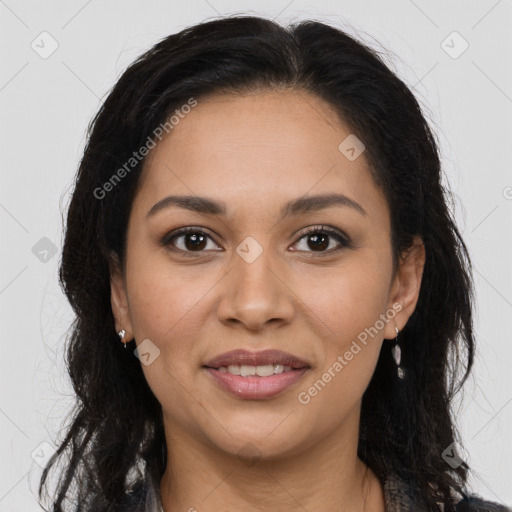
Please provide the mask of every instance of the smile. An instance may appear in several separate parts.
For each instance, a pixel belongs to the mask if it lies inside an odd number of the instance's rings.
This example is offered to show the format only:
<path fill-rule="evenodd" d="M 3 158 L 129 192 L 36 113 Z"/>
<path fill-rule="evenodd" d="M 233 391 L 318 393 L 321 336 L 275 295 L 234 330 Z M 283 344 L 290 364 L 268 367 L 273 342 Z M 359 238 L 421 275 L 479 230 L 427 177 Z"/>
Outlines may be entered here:
<path fill-rule="evenodd" d="M 291 366 L 285 366 L 280 364 L 270 365 L 261 365 L 257 366 L 247 365 L 232 365 L 219 367 L 218 370 L 223 373 L 229 373 L 233 375 L 239 375 L 243 377 L 255 376 L 266 377 L 276 374 L 292 371 Z"/>
<path fill-rule="evenodd" d="M 204 367 L 208 375 L 220 389 L 239 399 L 256 400 L 261 400 L 273 398 L 296 386 L 310 368 L 294 369 L 288 366 L 279 365 L 249 366 L 244 365 L 240 366 L 235 365 L 231 365 L 227 367 L 212 368 Z"/>

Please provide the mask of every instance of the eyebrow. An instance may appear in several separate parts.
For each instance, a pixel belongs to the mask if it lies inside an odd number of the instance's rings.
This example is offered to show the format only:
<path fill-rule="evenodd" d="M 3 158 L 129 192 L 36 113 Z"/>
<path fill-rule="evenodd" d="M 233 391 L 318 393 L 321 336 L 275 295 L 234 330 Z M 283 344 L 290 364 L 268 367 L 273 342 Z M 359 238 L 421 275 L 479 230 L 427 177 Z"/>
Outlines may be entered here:
<path fill-rule="evenodd" d="M 367 217 L 367 212 L 358 202 L 343 194 L 321 194 L 323 195 L 307 196 L 298 198 L 290 201 L 283 206 L 280 213 L 281 220 L 287 217 L 313 211 L 317 211 L 334 206 L 343 206 L 352 208 L 361 214 Z M 171 195 L 160 200 L 146 213 L 146 219 L 163 210 L 173 206 L 203 214 L 227 216 L 227 209 L 225 203 L 206 197 L 188 195 L 186 196 L 175 196 Z"/>

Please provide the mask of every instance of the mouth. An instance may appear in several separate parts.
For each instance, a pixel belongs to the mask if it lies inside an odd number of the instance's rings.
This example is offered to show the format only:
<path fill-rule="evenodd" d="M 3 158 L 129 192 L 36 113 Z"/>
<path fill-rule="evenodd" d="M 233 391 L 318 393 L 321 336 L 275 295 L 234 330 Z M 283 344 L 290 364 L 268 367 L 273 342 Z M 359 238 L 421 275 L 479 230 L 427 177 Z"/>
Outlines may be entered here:
<path fill-rule="evenodd" d="M 253 352 L 246 350 L 235 350 L 220 355 L 210 360 L 202 366 L 243 376 L 258 375 L 262 377 L 285 371 L 299 370 L 310 367 L 308 363 L 293 355 L 279 350 L 266 350 L 258 352 Z"/>
<path fill-rule="evenodd" d="M 272 375 L 284 373 L 284 372 L 297 371 L 303 368 L 292 368 L 291 366 L 278 364 L 269 364 L 267 365 L 235 365 L 221 366 L 217 368 L 213 367 L 207 367 L 218 371 L 222 373 L 230 373 L 228 374 L 244 377 L 249 377 L 253 376 L 258 377 L 268 377 Z"/>
<path fill-rule="evenodd" d="M 225 391 L 241 399 L 268 399 L 280 394 L 296 384 L 311 367 L 308 363 L 290 354 L 276 350 L 269 350 L 255 353 L 243 350 L 236 350 L 219 356 L 207 362 L 203 367 L 218 385 Z"/>

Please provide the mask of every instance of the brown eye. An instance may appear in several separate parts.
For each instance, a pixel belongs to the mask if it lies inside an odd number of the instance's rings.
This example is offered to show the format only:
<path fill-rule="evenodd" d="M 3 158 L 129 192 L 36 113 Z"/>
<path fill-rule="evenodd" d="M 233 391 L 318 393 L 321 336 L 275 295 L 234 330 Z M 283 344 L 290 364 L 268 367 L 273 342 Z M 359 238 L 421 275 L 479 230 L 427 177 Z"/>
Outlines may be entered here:
<path fill-rule="evenodd" d="M 298 243 L 304 240 L 303 247 L 296 250 L 309 252 L 330 253 L 336 252 L 349 245 L 348 239 L 339 233 L 335 231 L 322 227 L 318 228 L 318 227 L 301 233 Z"/>
<path fill-rule="evenodd" d="M 169 247 L 173 250 L 187 254 L 222 250 L 209 234 L 202 229 L 191 227 L 187 227 L 168 234 L 164 236 L 161 242 L 163 246 Z M 300 237 L 296 244 L 304 243 L 301 248 L 295 250 L 302 252 L 309 252 L 323 254 L 332 254 L 350 245 L 349 239 L 340 233 L 322 226 L 300 232 Z"/>
<path fill-rule="evenodd" d="M 213 240 L 208 233 L 196 228 L 188 227 L 166 235 L 162 240 L 162 245 L 171 247 L 184 252 L 203 252 L 206 250 L 218 250 L 218 245 Z M 212 244 L 208 245 L 209 241 L 213 242 L 213 247 Z"/>

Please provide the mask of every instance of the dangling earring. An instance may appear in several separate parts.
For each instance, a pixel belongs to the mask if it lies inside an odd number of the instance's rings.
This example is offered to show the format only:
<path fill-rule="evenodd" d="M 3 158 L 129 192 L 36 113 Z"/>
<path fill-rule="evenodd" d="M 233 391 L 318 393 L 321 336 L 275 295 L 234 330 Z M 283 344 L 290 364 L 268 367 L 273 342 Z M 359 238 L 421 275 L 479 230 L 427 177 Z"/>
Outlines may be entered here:
<path fill-rule="evenodd" d="M 121 339 L 121 341 L 124 345 L 125 350 L 127 348 L 126 345 L 127 342 L 125 338 L 126 331 L 124 330 L 122 330 L 118 332 L 118 335 Z"/>
<path fill-rule="evenodd" d="M 401 366 L 400 368 L 401 358 L 401 349 L 398 340 L 399 329 L 395 326 L 396 338 L 396 343 L 392 348 L 392 353 L 393 359 L 394 359 L 397 366 L 397 374 L 400 379 L 404 379 L 405 375 L 405 371 Z"/>

